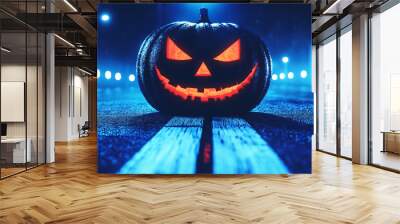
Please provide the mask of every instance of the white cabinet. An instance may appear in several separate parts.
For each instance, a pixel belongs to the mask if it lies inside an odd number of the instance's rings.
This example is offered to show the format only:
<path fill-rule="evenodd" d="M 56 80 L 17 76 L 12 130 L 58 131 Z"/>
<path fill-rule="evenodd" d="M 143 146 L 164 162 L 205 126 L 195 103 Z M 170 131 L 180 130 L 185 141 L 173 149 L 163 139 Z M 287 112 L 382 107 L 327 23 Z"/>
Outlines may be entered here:
<path fill-rule="evenodd" d="M 7 148 L 3 151 L 9 151 L 10 155 L 9 156 L 11 161 L 11 153 L 12 155 L 12 163 L 20 163 L 31 162 L 32 160 L 32 154 L 31 152 L 32 142 L 30 138 L 27 139 L 26 143 L 25 142 L 25 138 L 8 138 L 6 139 L 2 139 L 1 141 L 2 147 L 3 147 Z M 27 146 L 25 151 L 25 145 L 27 142 Z"/>

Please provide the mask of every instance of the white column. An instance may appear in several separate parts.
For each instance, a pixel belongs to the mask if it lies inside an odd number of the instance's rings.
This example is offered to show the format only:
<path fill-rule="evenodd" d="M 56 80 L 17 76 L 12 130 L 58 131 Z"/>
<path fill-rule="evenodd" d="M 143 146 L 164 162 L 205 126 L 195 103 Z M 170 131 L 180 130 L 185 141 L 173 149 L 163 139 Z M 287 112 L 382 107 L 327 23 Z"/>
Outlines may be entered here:
<path fill-rule="evenodd" d="M 46 35 L 46 163 L 51 163 L 55 162 L 55 146 L 54 142 L 55 128 L 55 43 L 54 34 L 50 33 Z M 54 6 L 50 1 L 46 1 L 46 12 L 54 12 Z"/>
<path fill-rule="evenodd" d="M 46 152 L 46 163 L 51 163 L 55 161 L 55 147 L 54 143 L 55 125 L 55 49 L 54 34 L 47 34 L 46 39 L 47 50 L 46 55 L 47 65 L 46 70 L 47 68 L 46 75 L 47 73 L 46 80 L 46 87 L 47 85 L 46 94 L 46 101 L 47 105 L 46 110 L 46 141 L 47 145 Z"/>
<path fill-rule="evenodd" d="M 361 164 L 368 164 L 368 15 L 365 14 L 353 19 L 352 30 L 352 71 L 353 75 L 352 86 L 352 96 L 353 94 L 352 103 L 352 159 L 354 163 Z"/>

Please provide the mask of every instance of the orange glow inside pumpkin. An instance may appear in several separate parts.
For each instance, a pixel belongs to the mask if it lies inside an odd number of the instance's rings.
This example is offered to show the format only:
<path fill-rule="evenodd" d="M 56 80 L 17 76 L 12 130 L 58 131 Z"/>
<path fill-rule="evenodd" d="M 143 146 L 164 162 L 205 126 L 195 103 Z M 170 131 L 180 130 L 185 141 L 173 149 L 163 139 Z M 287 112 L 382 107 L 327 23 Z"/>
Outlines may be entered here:
<path fill-rule="evenodd" d="M 241 46 L 240 39 L 238 39 L 227 48 L 224 51 L 214 58 L 214 60 L 220 61 L 223 62 L 231 62 L 240 60 L 240 54 Z"/>
<path fill-rule="evenodd" d="M 204 62 L 203 61 L 199 68 L 195 74 L 196 77 L 209 77 L 211 76 L 211 72 L 210 71 Z"/>
<path fill-rule="evenodd" d="M 190 87 L 184 88 L 179 85 L 175 86 L 170 84 L 170 80 L 163 75 L 157 66 L 155 68 L 157 76 L 161 82 L 164 88 L 169 92 L 179 97 L 184 100 L 190 99 L 191 100 L 200 99 L 201 102 L 207 102 L 211 99 L 216 100 L 224 100 L 233 96 L 239 93 L 243 89 L 250 84 L 251 80 L 254 78 L 257 68 L 257 64 L 255 64 L 248 75 L 247 75 L 245 79 L 238 84 L 218 90 L 215 88 L 204 88 L 204 91 L 200 91 L 199 89 L 194 87 Z"/>
<path fill-rule="evenodd" d="M 167 37 L 166 46 L 166 58 L 170 60 L 182 61 L 191 60 L 192 58 L 180 48 L 179 48 L 171 38 Z"/>

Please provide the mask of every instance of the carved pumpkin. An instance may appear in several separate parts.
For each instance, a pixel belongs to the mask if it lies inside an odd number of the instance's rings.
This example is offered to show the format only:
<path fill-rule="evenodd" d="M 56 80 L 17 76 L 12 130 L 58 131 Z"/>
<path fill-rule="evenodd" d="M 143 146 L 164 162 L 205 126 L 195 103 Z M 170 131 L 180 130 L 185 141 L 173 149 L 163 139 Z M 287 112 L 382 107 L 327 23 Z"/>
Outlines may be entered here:
<path fill-rule="evenodd" d="M 259 103 L 265 95 L 269 86 L 271 74 L 271 61 L 268 51 L 260 38 L 232 23 L 210 23 L 208 16 L 207 9 L 200 9 L 201 15 L 200 21 L 196 23 L 188 22 L 176 22 L 165 25 L 148 36 L 143 42 L 139 52 L 136 66 L 141 90 L 147 101 L 155 108 L 161 112 L 173 114 L 230 114 L 248 112 Z"/>

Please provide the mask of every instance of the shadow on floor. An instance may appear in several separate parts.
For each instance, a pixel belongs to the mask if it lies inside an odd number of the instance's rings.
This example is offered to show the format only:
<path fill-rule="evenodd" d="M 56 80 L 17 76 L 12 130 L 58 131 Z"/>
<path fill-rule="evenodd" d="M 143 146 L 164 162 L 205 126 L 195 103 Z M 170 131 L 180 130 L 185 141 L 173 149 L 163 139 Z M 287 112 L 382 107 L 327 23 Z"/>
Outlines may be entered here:
<path fill-rule="evenodd" d="M 313 132 L 313 125 L 295 121 L 291 119 L 277 116 L 271 114 L 255 112 L 252 112 L 244 116 L 244 117 L 262 137 L 275 151 L 289 169 L 291 173 L 311 173 L 311 153 L 312 147 L 311 139 Z"/>
<path fill-rule="evenodd" d="M 117 173 L 122 166 L 155 135 L 168 121 L 170 117 L 157 112 L 142 115 L 125 118 L 123 123 L 118 127 L 113 126 L 112 131 L 105 132 L 100 130 L 109 130 L 105 127 L 99 126 L 100 134 L 98 136 L 98 172 L 103 173 Z M 125 135 L 120 135 L 121 131 Z M 104 124 L 108 124 L 106 121 Z"/>

